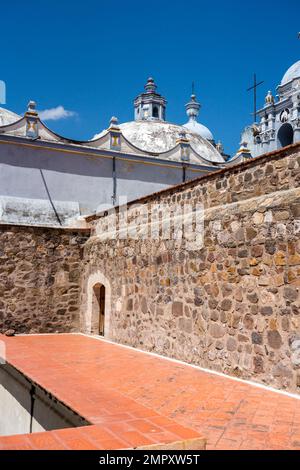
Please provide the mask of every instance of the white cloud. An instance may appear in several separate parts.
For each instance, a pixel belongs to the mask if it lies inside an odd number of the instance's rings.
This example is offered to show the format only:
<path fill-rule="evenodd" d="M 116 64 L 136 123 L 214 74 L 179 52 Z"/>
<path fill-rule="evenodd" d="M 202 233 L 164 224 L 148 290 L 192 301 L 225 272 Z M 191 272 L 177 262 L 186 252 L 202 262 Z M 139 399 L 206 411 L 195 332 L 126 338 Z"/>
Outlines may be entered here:
<path fill-rule="evenodd" d="M 4 81 L 0 80 L 0 104 L 6 104 L 6 85 Z"/>
<path fill-rule="evenodd" d="M 61 105 L 60 105 L 55 108 L 48 109 L 40 111 L 39 112 L 39 116 L 41 120 L 57 120 L 64 119 L 76 116 L 78 114 L 75 112 L 67 110 Z"/>

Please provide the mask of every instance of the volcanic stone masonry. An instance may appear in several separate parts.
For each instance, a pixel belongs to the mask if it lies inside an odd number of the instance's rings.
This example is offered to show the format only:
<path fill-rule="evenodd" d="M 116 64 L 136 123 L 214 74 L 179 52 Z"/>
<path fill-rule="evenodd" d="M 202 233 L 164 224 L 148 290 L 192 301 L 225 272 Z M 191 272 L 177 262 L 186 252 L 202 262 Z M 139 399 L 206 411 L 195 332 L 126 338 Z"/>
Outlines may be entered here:
<path fill-rule="evenodd" d="M 88 232 L 80 230 L 65 230 L 61 229 L 6 225 L 0 225 L 0 331 L 4 332 L 10 329 L 20 333 L 70 332 L 79 330 L 79 313 L 80 265 L 82 253 L 82 245 L 87 240 Z"/>
<path fill-rule="evenodd" d="M 88 320 L 90 280 L 100 276 L 109 296 L 110 305 L 107 311 L 109 327 L 108 336 L 113 340 L 243 378 L 253 380 L 292 391 L 300 391 L 300 311 L 299 307 L 300 267 L 300 188 L 300 145 L 295 145 L 288 148 L 141 199 L 137 201 L 146 211 L 138 210 L 132 202 L 128 210 L 128 221 L 136 223 L 141 232 L 151 225 L 154 203 L 174 209 L 186 202 L 204 204 L 204 243 L 202 247 L 189 249 L 184 240 L 181 244 L 171 239 L 137 237 L 133 239 L 120 237 L 119 220 L 116 229 L 116 240 L 100 235 L 112 226 L 113 211 L 88 219 L 93 227 L 92 235 L 85 245 L 81 300 L 81 329 L 89 333 L 90 324 Z"/>
<path fill-rule="evenodd" d="M 96 304 L 93 298 L 93 286 L 100 283 L 105 285 L 105 335 L 115 341 L 176 358 L 239 377 L 258 381 L 292 391 L 300 391 L 300 187 L 300 145 L 296 145 L 143 198 L 128 206 L 128 220 L 133 227 L 135 223 L 140 234 L 134 238 L 124 238 L 124 231 L 120 225 L 121 209 L 117 209 L 118 221 L 113 239 L 112 211 L 86 219 L 91 226 L 91 237 L 89 230 L 7 225 L 0 225 L 0 332 L 13 329 L 18 333 L 34 333 L 82 331 L 90 333 L 95 322 L 92 316 Z M 162 225 L 167 223 L 166 212 L 174 213 L 187 202 L 194 208 L 200 203 L 204 208 L 204 243 L 191 247 L 187 238 L 180 243 L 173 238 L 165 239 L 161 236 L 161 228 L 154 230 L 155 235 L 147 238 L 140 237 L 159 219 Z"/>

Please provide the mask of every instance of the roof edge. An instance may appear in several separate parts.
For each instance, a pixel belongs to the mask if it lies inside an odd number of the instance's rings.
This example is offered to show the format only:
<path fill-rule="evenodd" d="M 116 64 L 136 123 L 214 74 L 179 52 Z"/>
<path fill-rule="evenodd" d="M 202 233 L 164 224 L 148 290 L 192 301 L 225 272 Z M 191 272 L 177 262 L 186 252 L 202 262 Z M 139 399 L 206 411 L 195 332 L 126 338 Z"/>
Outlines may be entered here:
<path fill-rule="evenodd" d="M 285 147 L 259 156 L 251 159 L 247 161 L 238 163 L 209 173 L 206 175 L 195 178 L 187 182 L 176 185 L 170 187 L 157 192 L 155 192 L 129 202 L 128 201 L 128 206 L 147 201 L 149 199 L 165 194 L 172 193 L 180 189 L 192 187 L 197 184 L 201 182 L 207 181 L 211 179 L 237 171 L 238 171 L 242 168 L 246 168 L 254 166 L 258 163 L 265 160 L 274 159 L 288 155 L 291 151 L 298 148 L 300 149 L 300 142 Z M 103 215 L 112 209 L 108 209 L 107 211 L 103 211 L 98 214 L 92 214 L 84 217 L 87 222 L 91 222 L 98 219 Z M 118 209 L 124 206 L 116 206 L 113 208 L 114 210 Z"/>

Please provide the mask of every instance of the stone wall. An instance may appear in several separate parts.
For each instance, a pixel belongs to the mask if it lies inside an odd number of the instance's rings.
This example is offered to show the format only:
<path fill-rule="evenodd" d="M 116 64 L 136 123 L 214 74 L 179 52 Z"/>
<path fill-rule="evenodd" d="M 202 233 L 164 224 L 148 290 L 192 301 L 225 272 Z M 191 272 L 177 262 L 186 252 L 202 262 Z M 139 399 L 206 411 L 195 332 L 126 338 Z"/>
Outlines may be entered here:
<path fill-rule="evenodd" d="M 82 244 L 87 240 L 88 232 L 80 230 L 69 230 L 7 225 L 0 225 L 0 331 L 4 332 L 9 329 L 13 329 L 18 333 L 34 333 L 78 331 L 79 319 L 80 263 L 82 255 Z"/>
<path fill-rule="evenodd" d="M 247 379 L 254 380 L 293 391 L 299 390 L 300 384 L 300 243 L 299 239 L 300 227 L 300 146 L 291 146 L 290 148 L 164 191 L 138 201 L 144 210 L 130 204 L 127 215 L 132 227 L 135 222 L 139 231 L 135 239 L 126 237 L 120 222 L 121 211 L 117 211 L 117 225 L 113 226 L 113 212 L 89 220 L 94 226 L 93 235 L 85 245 L 82 299 L 82 330 L 89 330 L 86 318 L 91 276 L 100 273 L 110 294 L 109 325 L 108 336 L 117 341 Z M 160 228 L 153 238 L 142 237 L 160 216 L 163 226 L 166 207 L 175 212 L 185 203 L 204 206 L 204 241 L 191 248 L 187 240 L 163 239 Z"/>

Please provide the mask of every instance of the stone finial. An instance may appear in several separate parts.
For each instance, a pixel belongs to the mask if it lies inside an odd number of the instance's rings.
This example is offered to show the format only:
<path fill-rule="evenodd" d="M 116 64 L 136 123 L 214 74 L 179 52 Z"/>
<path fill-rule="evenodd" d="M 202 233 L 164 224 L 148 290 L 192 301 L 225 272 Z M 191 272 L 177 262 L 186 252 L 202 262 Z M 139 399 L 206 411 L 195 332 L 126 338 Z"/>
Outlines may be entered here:
<path fill-rule="evenodd" d="M 180 141 L 189 142 L 189 139 L 187 137 L 187 131 L 184 129 L 180 129 L 180 131 L 178 133 L 177 143 L 182 142 Z"/>
<path fill-rule="evenodd" d="M 271 104 L 274 104 L 275 100 L 270 90 L 269 90 L 265 98 L 265 105 L 267 106 Z"/>
<path fill-rule="evenodd" d="M 153 78 L 151 77 L 149 77 L 145 86 L 144 87 L 147 93 L 156 93 L 157 85 L 155 83 Z"/>
<path fill-rule="evenodd" d="M 109 127 L 117 128 L 119 124 L 118 119 L 117 117 L 113 116 L 112 116 L 110 120 L 110 125 Z"/>
<path fill-rule="evenodd" d="M 221 142 L 220 140 L 216 145 L 217 152 L 218 151 L 221 155 L 224 151 L 224 148 L 222 143 Z"/>
<path fill-rule="evenodd" d="M 248 144 L 244 139 L 240 144 L 241 148 L 246 149 L 248 148 Z"/>
<path fill-rule="evenodd" d="M 27 106 L 27 110 L 26 114 L 34 115 L 38 115 L 38 113 L 36 109 L 36 102 L 32 100 L 30 100 Z"/>
<path fill-rule="evenodd" d="M 176 142 L 180 147 L 180 152 L 181 160 L 184 161 L 189 161 L 190 159 L 190 145 L 189 140 L 187 137 L 187 132 L 185 129 L 181 129 L 178 134 L 178 137 Z"/>
<path fill-rule="evenodd" d="M 196 96 L 195 94 L 192 94 L 190 100 L 185 106 L 187 115 L 188 115 L 189 119 L 196 120 L 196 119 L 199 114 L 200 108 L 201 108 L 201 104 L 197 101 Z"/>
<path fill-rule="evenodd" d="M 110 148 L 114 150 L 120 151 L 121 149 L 121 131 L 119 125 L 118 120 L 114 115 L 110 120 L 110 125 L 108 130 L 110 135 Z"/>
<path fill-rule="evenodd" d="M 27 110 L 25 114 L 26 122 L 26 137 L 30 138 L 31 139 L 35 139 L 39 138 L 39 120 L 38 113 L 36 109 L 36 102 L 32 100 L 30 100 L 28 104 Z"/>
<path fill-rule="evenodd" d="M 236 159 L 238 159 L 238 161 L 245 161 L 252 158 L 252 156 L 251 152 L 248 148 L 248 142 L 247 142 L 244 140 L 242 140 L 240 144 L 240 148 L 239 149 L 236 153 L 234 157 Z"/>
<path fill-rule="evenodd" d="M 238 154 L 249 154 L 250 157 L 251 155 L 251 153 L 249 149 L 248 148 L 248 143 L 246 141 L 242 141 L 240 144 L 240 147 L 237 153 Z"/>

